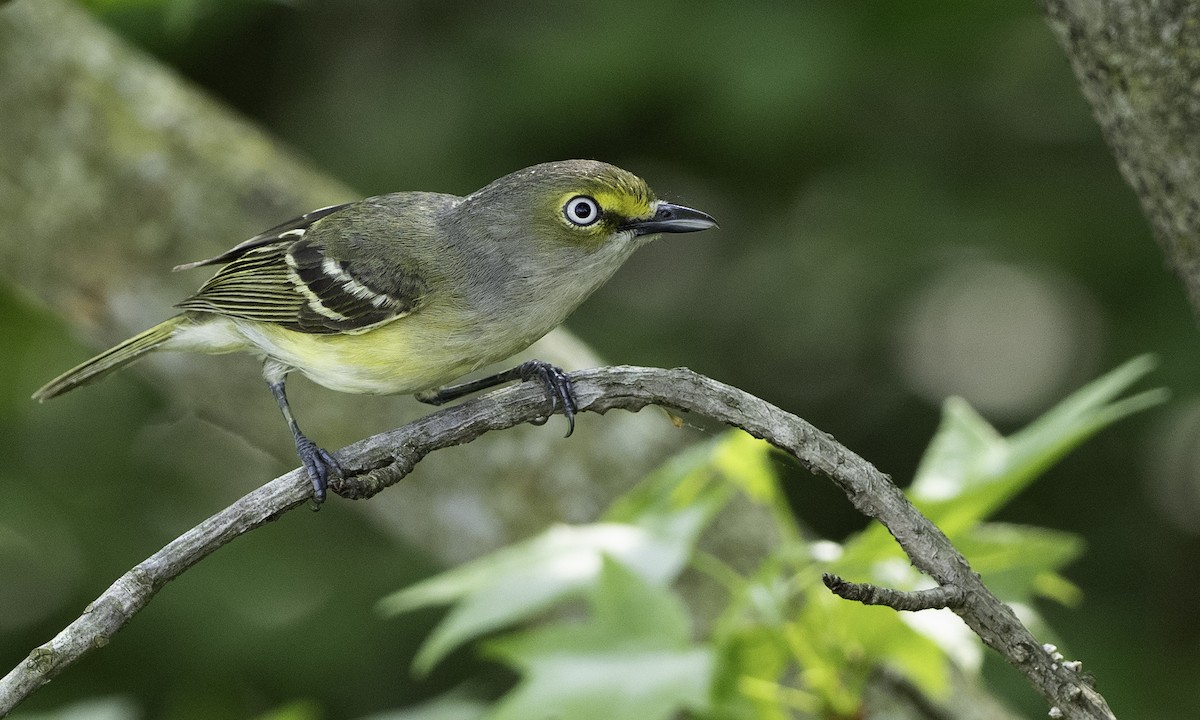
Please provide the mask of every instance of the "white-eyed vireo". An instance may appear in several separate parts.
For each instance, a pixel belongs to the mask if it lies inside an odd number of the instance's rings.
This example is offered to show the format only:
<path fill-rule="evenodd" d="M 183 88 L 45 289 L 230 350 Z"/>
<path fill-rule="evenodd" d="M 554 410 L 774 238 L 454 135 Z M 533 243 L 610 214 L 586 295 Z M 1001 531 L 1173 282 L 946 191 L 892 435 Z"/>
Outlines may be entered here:
<path fill-rule="evenodd" d="M 323 500 L 329 478 L 342 473 L 332 456 L 302 434 L 290 411 L 284 388 L 286 374 L 296 369 L 323 386 L 343 392 L 377 394 L 414 393 L 424 402 L 438 404 L 509 380 L 539 380 L 573 427 L 574 403 L 567 374 L 536 359 L 493 377 L 451 387 L 442 386 L 481 367 L 520 352 L 555 327 L 616 271 L 635 249 L 662 232 L 692 232 L 716 226 L 704 212 L 657 200 L 642 178 L 598 161 L 573 160 L 537 165 L 512 173 L 465 197 L 425 192 L 399 192 L 317 210 L 264 232 L 211 259 L 179 266 L 176 270 L 219 264 L 224 266 L 193 295 L 177 305 L 183 312 L 125 341 L 55 378 L 32 395 L 41 402 L 98 379 L 154 350 L 179 350 L 210 353 L 249 351 L 262 359 L 264 376 L 294 436 L 297 452 L 311 479 L 317 504 Z"/>

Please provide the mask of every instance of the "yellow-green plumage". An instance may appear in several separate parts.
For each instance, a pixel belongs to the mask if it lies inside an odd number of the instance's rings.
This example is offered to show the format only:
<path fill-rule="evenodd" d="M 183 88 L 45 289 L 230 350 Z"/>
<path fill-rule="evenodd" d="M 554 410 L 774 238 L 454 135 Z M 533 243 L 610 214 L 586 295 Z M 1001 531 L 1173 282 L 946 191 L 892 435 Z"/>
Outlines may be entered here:
<path fill-rule="evenodd" d="M 282 391 L 285 374 L 296 369 L 323 386 L 344 392 L 382 394 L 426 391 L 522 350 L 559 324 L 615 271 L 635 249 L 661 232 L 692 232 L 716 225 L 706 214 L 657 200 L 644 181 L 627 171 L 596 161 L 572 160 L 534 166 L 508 175 L 465 197 L 423 192 L 396 193 L 314 211 L 263 233 L 214 258 L 180 267 L 224 266 L 194 294 L 177 305 L 184 312 L 128 340 L 56 378 L 33 395 L 42 401 L 99 378 L 154 350 L 179 350 L 210 353 L 247 351 L 264 360 L 264 373 L 296 438 L 298 448 L 320 497 L 328 471 L 336 472 L 336 463 L 298 431 Z M 537 376 L 569 401 L 569 382 L 541 367 Z M 439 401 L 457 395 L 448 391 L 422 397 Z"/>

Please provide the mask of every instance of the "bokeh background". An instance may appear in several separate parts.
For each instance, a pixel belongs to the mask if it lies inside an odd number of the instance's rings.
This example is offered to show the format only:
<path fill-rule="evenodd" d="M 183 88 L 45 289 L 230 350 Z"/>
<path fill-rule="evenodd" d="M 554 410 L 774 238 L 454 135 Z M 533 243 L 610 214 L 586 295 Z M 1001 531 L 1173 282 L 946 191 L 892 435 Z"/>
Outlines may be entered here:
<path fill-rule="evenodd" d="M 365 195 L 411 188 L 466 193 L 513 169 L 551 159 L 592 156 L 648 177 L 661 196 L 705 209 L 721 221 L 721 231 L 670 238 L 644 250 L 569 321 L 569 327 L 612 362 L 688 367 L 748 390 L 814 422 L 900 481 L 910 476 L 936 426 L 942 399 L 961 394 L 1003 431 L 1018 428 L 1080 384 L 1137 353 L 1156 352 L 1162 363 L 1150 381 L 1172 389 L 1171 403 L 1120 424 L 1073 454 L 1004 512 L 1003 519 L 1069 530 L 1087 537 L 1088 554 L 1066 572 L 1086 593 L 1078 608 L 1041 608 L 1121 717 L 1192 717 L 1200 714 L 1200 617 L 1191 608 L 1200 589 L 1200 337 L 1184 298 L 1084 104 L 1066 61 L 1032 3 L 671 2 L 623 3 L 239 0 L 93 0 L 87 5 L 104 22 Z M 431 618 L 384 621 L 370 612 L 374 600 L 434 568 L 351 514 L 332 515 L 315 538 L 309 525 L 281 522 L 223 550 L 170 588 L 111 645 L 29 702 L 31 711 L 95 696 L 127 696 L 150 717 L 251 717 L 294 700 L 327 717 L 354 717 L 393 708 L 452 686 L 469 665 L 415 682 L 405 667 Z M 6 669 L 58 629 L 115 577 L 159 546 L 145 541 L 148 529 L 105 516 L 111 478 L 155 477 L 126 502 L 171 507 L 155 534 L 190 526 L 184 507 L 229 488 L 173 484 L 171 464 L 150 452 L 108 452 L 153 421 L 161 401 L 134 376 L 82 401 L 105 420 L 54 468 L 22 452 L 22 439 L 56 427 L 27 397 L 35 387 L 0 381 L 0 485 L 0 664 Z M 40 368 L 48 376 L 89 351 L 43 309 L 0 287 L 0 367 Z M 795 506 L 805 523 L 834 539 L 863 524 L 834 489 L 795 473 Z M 1046 710 L 1014 673 L 992 662 L 988 683 L 1030 717 Z M 291 564 L 286 577 L 262 571 L 276 562 Z M 87 488 L 65 483 L 83 472 L 93 480 Z M 307 635 L 304 654 L 284 639 Z M 338 587 L 338 603 L 312 588 Z"/>

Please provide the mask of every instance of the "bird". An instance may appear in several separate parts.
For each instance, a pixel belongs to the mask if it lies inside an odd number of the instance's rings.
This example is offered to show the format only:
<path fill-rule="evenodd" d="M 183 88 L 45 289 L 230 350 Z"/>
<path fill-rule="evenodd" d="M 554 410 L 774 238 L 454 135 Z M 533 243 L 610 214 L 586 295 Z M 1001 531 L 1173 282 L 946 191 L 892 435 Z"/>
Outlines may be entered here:
<path fill-rule="evenodd" d="M 284 383 L 293 370 L 330 390 L 362 394 L 413 394 L 421 401 L 435 406 L 512 380 L 541 382 L 553 412 L 562 410 L 572 434 L 576 407 L 569 373 L 536 358 L 489 377 L 454 385 L 449 383 L 522 351 L 558 325 L 612 276 L 635 250 L 663 233 L 688 233 L 716 227 L 716 220 L 702 211 L 658 199 L 643 178 L 606 162 L 576 159 L 538 164 L 509 174 L 466 196 L 408 190 L 317 209 L 266 230 L 214 257 L 177 266 L 175 270 L 221 266 L 195 293 L 176 304 L 177 314 L 59 375 L 32 394 L 39 403 L 97 380 L 155 351 L 248 352 L 261 360 L 263 376 L 292 435 L 299 458 L 311 481 L 313 506 L 319 509 L 331 480 L 344 476 L 335 458 L 300 430 L 288 402 Z"/>

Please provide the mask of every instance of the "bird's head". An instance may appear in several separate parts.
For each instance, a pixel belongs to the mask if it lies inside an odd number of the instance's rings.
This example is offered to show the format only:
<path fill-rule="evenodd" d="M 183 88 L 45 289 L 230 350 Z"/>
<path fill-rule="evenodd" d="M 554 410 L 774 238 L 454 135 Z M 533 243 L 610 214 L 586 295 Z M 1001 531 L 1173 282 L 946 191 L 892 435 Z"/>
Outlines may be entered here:
<path fill-rule="evenodd" d="M 716 221 L 704 212 L 659 200 L 640 177 L 607 163 L 589 160 L 567 160 L 536 165 L 502 177 L 465 199 L 464 204 L 477 216 L 486 217 L 492 236 L 532 241 L 542 247 L 551 246 L 588 253 L 615 245 L 632 249 L 660 234 L 692 232 L 715 227 Z"/>

